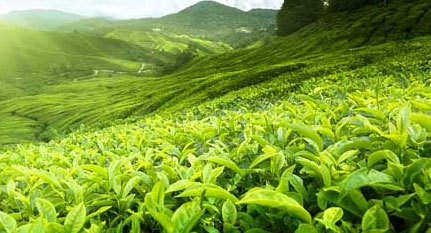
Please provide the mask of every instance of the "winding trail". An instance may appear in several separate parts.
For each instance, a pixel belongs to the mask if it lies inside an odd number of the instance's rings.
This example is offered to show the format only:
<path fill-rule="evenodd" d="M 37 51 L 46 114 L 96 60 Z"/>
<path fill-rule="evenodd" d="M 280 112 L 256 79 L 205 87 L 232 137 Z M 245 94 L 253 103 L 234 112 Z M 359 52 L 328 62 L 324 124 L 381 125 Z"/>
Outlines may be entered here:
<path fill-rule="evenodd" d="M 144 63 L 143 62 L 138 72 L 138 74 L 141 74 L 145 72 L 145 70 L 146 64 Z"/>

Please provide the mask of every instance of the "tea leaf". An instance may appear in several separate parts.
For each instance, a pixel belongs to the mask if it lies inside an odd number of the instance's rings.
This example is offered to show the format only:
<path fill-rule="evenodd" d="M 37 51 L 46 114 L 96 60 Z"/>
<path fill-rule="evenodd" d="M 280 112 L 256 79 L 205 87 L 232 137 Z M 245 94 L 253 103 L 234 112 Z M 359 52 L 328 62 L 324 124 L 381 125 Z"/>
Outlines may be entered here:
<path fill-rule="evenodd" d="M 71 210 L 67 215 L 64 224 L 64 229 L 66 233 L 76 233 L 80 232 L 86 221 L 86 212 L 85 208 L 84 203 L 80 203 L 80 204 L 71 209 Z"/>
<path fill-rule="evenodd" d="M 332 207 L 328 209 L 326 209 L 323 213 L 323 219 L 316 219 L 320 222 L 326 227 L 326 229 L 335 231 L 339 231 L 339 227 L 335 224 L 342 219 L 343 215 L 343 209 L 338 207 Z"/>
<path fill-rule="evenodd" d="M 49 222 L 56 222 L 57 220 L 57 213 L 55 208 L 53 204 L 50 202 L 46 200 L 39 198 L 37 198 L 36 201 L 36 206 L 40 214 Z"/>
<path fill-rule="evenodd" d="M 380 206 L 381 205 L 376 205 L 367 210 L 367 211 L 364 215 L 362 221 L 362 227 L 363 231 L 368 232 L 387 232 L 389 229 L 389 221 L 388 217 L 386 213 Z"/>
<path fill-rule="evenodd" d="M 223 222 L 233 224 L 235 224 L 237 217 L 237 210 L 235 204 L 230 200 L 226 200 L 223 205 L 222 208 L 222 216 Z"/>
<path fill-rule="evenodd" d="M 195 202 L 189 202 L 182 205 L 176 210 L 172 217 L 172 221 L 174 224 L 174 228 L 175 228 L 174 232 L 179 233 L 189 233 L 197 223 L 204 212 L 200 207 L 198 202 L 194 201 Z"/>
<path fill-rule="evenodd" d="M 426 205 L 431 204 L 431 192 L 427 192 L 420 186 L 415 183 L 414 185 L 413 183 L 414 189 L 415 191 L 423 203 L 424 204 Z"/>
<path fill-rule="evenodd" d="M 8 233 L 15 233 L 17 229 L 17 224 L 15 219 L 9 215 L 1 211 L 0 212 L 0 223 L 3 227 L 4 230 Z"/>
<path fill-rule="evenodd" d="M 368 165 L 369 167 L 373 167 L 376 163 L 380 162 L 380 161 L 385 159 L 394 163 L 400 164 L 400 161 L 397 155 L 391 151 L 389 150 L 381 150 L 373 153 L 368 157 Z"/>
<path fill-rule="evenodd" d="M 295 232 L 296 233 L 318 233 L 318 231 L 312 226 L 314 225 L 308 224 L 300 224 L 298 228 Z"/>
<path fill-rule="evenodd" d="M 311 140 L 317 144 L 320 151 L 323 149 L 323 141 L 318 133 L 315 131 L 310 127 L 304 124 L 292 124 L 290 127 L 295 131 L 307 138 L 311 139 Z"/>
<path fill-rule="evenodd" d="M 230 169 L 239 174 L 242 176 L 246 173 L 240 168 L 232 161 L 228 159 L 220 157 L 210 157 L 205 159 L 211 162 L 219 164 L 225 166 Z"/>
<path fill-rule="evenodd" d="M 236 203 L 239 204 L 252 204 L 266 206 L 272 208 L 279 208 L 284 210 L 290 214 L 299 218 L 308 223 L 312 222 L 311 221 L 311 217 L 309 213 L 297 202 L 293 199 L 285 195 L 271 190 L 259 189 L 249 190 L 241 200 Z"/>

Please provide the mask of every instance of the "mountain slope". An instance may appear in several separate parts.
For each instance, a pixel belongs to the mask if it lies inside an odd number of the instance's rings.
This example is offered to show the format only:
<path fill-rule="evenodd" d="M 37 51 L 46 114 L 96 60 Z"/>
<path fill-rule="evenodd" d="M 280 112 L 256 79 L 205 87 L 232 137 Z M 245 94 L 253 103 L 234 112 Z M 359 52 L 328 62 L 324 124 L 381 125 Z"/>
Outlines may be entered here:
<path fill-rule="evenodd" d="M 163 17 L 157 20 L 157 24 L 163 27 L 169 27 L 174 25 L 183 28 L 180 30 L 196 30 L 206 32 L 220 33 L 220 31 L 236 29 L 243 27 L 251 29 L 264 28 L 268 26 L 268 24 L 272 23 L 274 19 L 262 17 L 258 14 L 245 12 L 239 9 L 231 7 L 212 1 L 202 1 L 177 13 Z M 271 17 L 274 15 L 266 15 Z"/>
<path fill-rule="evenodd" d="M 8 106 L 6 114 L 33 119 L 40 127 L 38 131 L 23 124 L 24 130 L 33 130 L 32 138 L 47 129 L 50 125 L 61 130 L 84 123 L 94 124 L 93 119 L 102 122 L 118 119 L 140 117 L 155 112 L 178 112 L 188 107 L 226 95 L 231 95 L 232 99 L 227 105 L 232 104 L 238 96 L 230 93 L 241 93 L 242 88 L 256 90 L 255 98 L 281 98 L 292 89 L 286 87 L 287 84 L 295 86 L 305 80 L 316 77 L 326 77 L 339 72 L 352 72 L 363 67 L 373 67 L 388 75 L 399 73 L 406 75 L 423 75 L 429 71 L 430 50 L 429 37 L 412 41 L 391 42 L 391 37 L 387 38 L 386 44 L 377 45 L 365 34 L 350 41 L 341 38 L 350 36 L 350 32 L 355 28 L 356 23 L 360 23 L 364 29 L 379 28 L 371 22 L 367 21 L 371 15 L 382 14 L 392 19 L 388 24 L 389 25 L 400 16 L 397 22 L 404 22 L 403 14 L 396 14 L 389 8 L 365 8 L 346 17 L 346 13 L 339 13 L 327 16 L 321 20 L 288 37 L 275 40 L 272 44 L 261 48 L 244 50 L 194 59 L 179 71 L 159 79 L 150 78 L 138 79 L 121 75 L 113 75 L 112 80 L 82 80 L 71 85 L 61 85 L 53 86 L 43 95 L 16 99 L 6 102 Z M 423 31 L 425 36 L 428 28 L 421 28 L 429 22 L 427 13 L 422 16 L 423 23 L 411 24 L 412 31 Z M 412 3 L 396 7 L 404 11 L 411 8 Z M 19 135 L 8 141 L 20 141 Z M 98 82 L 102 84 L 97 88 L 91 88 Z M 422 5 L 426 11 L 430 3 Z M 366 77 L 362 74 L 351 77 Z M 70 98 L 78 94 L 80 98 Z M 330 25 L 322 26 L 323 21 Z M 36 104 L 27 104 L 32 100 Z M 57 108 L 49 108 L 54 104 Z M 50 99 L 49 104 L 44 100 Z M 85 92 L 93 89 L 91 93 Z"/>
<path fill-rule="evenodd" d="M 54 86 L 42 94 L 0 102 L 0 135 L 0 144 L 46 139 L 76 124 L 80 129 L 60 139 L 45 143 L 0 147 L 1 223 L 7 232 L 30 232 L 34 229 L 46 229 L 55 232 L 357 232 L 431 232 L 431 93 L 431 38 L 428 27 L 427 8 L 413 10 L 411 3 L 391 8 L 365 8 L 352 13 L 336 13 L 286 38 L 279 38 L 269 46 L 194 59 L 176 73 L 160 78 L 141 78 L 118 75 L 88 79 Z M 412 22 L 404 18 L 405 12 L 423 11 Z M 378 23 L 382 29 L 369 19 L 383 14 L 385 20 Z M 409 22 L 407 31 L 395 22 Z M 359 29 L 373 33 L 354 34 Z M 128 122 L 114 120 L 129 117 Z M 110 121 L 111 127 L 101 122 Z M 94 128 L 82 125 L 90 123 Z"/>
<path fill-rule="evenodd" d="M 125 41 L 132 42 L 144 48 L 167 52 L 173 54 L 177 54 L 185 51 L 189 49 L 189 48 L 193 48 L 197 50 L 197 53 L 204 54 L 214 54 L 226 52 L 233 50 L 229 46 L 223 43 L 219 42 L 215 42 L 197 38 L 195 38 L 185 35 L 178 35 L 160 32 L 159 33 L 149 32 L 135 31 L 117 30 L 109 33 L 104 37 L 108 38 L 112 38 L 119 39 Z"/>
<path fill-rule="evenodd" d="M 298 32 L 286 38 L 289 41 L 283 46 L 290 47 L 289 52 L 295 53 L 300 51 L 305 54 L 319 52 L 341 48 L 350 48 L 373 44 L 379 44 L 390 41 L 399 40 L 403 40 L 423 36 L 431 35 L 431 2 L 426 0 L 415 0 L 411 1 L 395 1 L 391 2 L 386 6 L 368 6 L 357 10 L 326 14 L 316 22 L 309 25 Z"/>
<path fill-rule="evenodd" d="M 47 228 L 54 225 L 60 231 L 69 226 L 70 216 L 82 215 L 82 223 L 75 229 L 96 230 L 103 232 L 172 232 L 183 229 L 186 221 L 188 230 L 199 232 L 224 232 L 228 229 L 240 232 L 325 232 L 329 229 L 339 232 L 430 232 L 431 212 L 427 189 L 430 185 L 431 149 L 430 119 L 431 101 L 429 79 L 431 64 L 427 68 L 425 56 L 431 52 L 431 39 L 427 37 L 405 42 L 395 42 L 353 50 L 349 49 L 329 52 L 299 59 L 285 59 L 275 66 L 261 65 L 259 56 L 256 67 L 248 67 L 241 73 L 208 77 L 195 81 L 201 89 L 210 87 L 223 88 L 219 81 L 241 82 L 262 79 L 263 83 L 234 92 L 210 102 L 170 113 L 148 117 L 135 123 L 121 124 L 87 133 L 84 128 L 62 139 L 39 145 L 21 145 L 0 151 L 0 174 L 3 179 L 5 200 L 0 203 L 2 214 L 18 232 L 26 232 L 35 227 Z M 50 214 L 31 211 L 32 205 L 29 199 L 36 195 L 37 208 Z M 188 98 L 199 98 L 205 93 L 194 93 Z M 363 58 L 374 58 L 364 66 Z M 161 92 L 168 92 L 165 85 Z M 156 94 L 151 99 L 162 97 Z M 233 62 L 234 55 L 227 62 Z M 184 90 L 191 90 L 186 84 Z"/>
<path fill-rule="evenodd" d="M 67 81 L 71 81 L 79 77 L 93 75 L 96 70 L 109 70 L 115 72 L 129 72 L 136 75 L 142 63 L 163 63 L 163 57 L 155 51 L 146 50 L 139 46 L 135 45 L 119 40 L 106 38 L 102 38 L 71 33 L 67 34 L 54 32 L 42 32 L 30 30 L 18 29 L 0 29 L 1 36 L 0 39 L 0 60 L 0 81 L 2 88 L 12 85 L 17 88 L 29 94 L 35 94 L 41 91 L 46 85 L 57 84 Z M 7 92 L 0 92 L 1 99 L 8 98 Z"/>
<path fill-rule="evenodd" d="M 55 10 L 44 10 L 36 10 L 16 11 L 5 14 L 0 16 L 0 20 L 16 25 L 21 26 L 39 29 L 54 29 L 66 24 L 68 24 L 85 18 L 85 17 L 78 15 L 64 12 Z"/>
<path fill-rule="evenodd" d="M 430 36 L 407 43 L 400 42 L 374 46 L 368 46 L 358 50 L 347 49 L 293 59 L 287 55 L 281 56 L 283 50 L 260 49 L 248 54 L 247 59 L 238 53 L 219 55 L 191 64 L 190 68 L 162 78 L 141 78 L 119 75 L 79 80 L 75 82 L 49 86 L 43 94 L 22 97 L 0 102 L 0 115 L 3 119 L 0 123 L 0 143 L 13 143 L 49 139 L 53 136 L 78 128 L 83 124 L 93 127 L 103 127 L 114 123 L 119 119 L 139 119 L 155 112 L 162 114 L 174 114 L 180 116 L 185 109 L 210 101 L 221 109 L 236 108 L 238 102 L 258 108 L 283 98 L 305 81 L 311 79 L 329 78 L 339 74 L 354 78 L 364 78 L 368 69 L 372 70 L 373 74 L 396 75 L 396 77 L 410 76 L 423 77 L 431 71 L 431 65 L 428 60 L 431 53 Z M 267 59 L 274 53 L 281 54 L 272 60 Z M 221 102 L 216 100 L 224 95 Z"/>
<path fill-rule="evenodd" d="M 219 3 L 211 1 L 204 1 L 196 4 L 177 13 L 159 18 L 151 18 L 119 21 L 99 20 L 83 20 L 66 25 L 64 28 L 70 31 L 91 32 L 100 35 L 104 35 L 118 29 L 129 31 L 160 32 L 170 34 L 183 35 L 226 43 L 234 47 L 245 47 L 251 43 L 267 35 L 275 33 L 276 11 L 272 10 L 253 10 L 249 12 L 245 12 L 236 8 L 229 7 Z"/>

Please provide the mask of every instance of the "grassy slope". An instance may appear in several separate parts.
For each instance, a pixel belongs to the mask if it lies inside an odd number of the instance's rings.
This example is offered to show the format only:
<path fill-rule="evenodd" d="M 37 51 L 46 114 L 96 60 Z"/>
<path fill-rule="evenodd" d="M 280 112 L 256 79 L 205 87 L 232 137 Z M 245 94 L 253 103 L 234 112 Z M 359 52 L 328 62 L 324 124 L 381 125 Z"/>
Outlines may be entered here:
<path fill-rule="evenodd" d="M 182 112 L 172 111 L 162 116 L 153 116 L 132 124 L 118 125 L 89 133 L 75 132 L 62 140 L 40 145 L 23 145 L 0 153 L 5 199 L 0 205 L 5 212 L 15 218 L 23 233 L 33 226 L 53 224 L 37 219 L 37 215 L 58 223 L 55 229 L 67 227 L 63 219 L 72 208 L 84 204 L 88 223 L 101 231 L 138 232 L 158 232 L 180 229 L 187 221 L 189 228 L 199 232 L 224 232 L 230 228 L 241 231 L 293 232 L 301 225 L 323 232 L 329 227 L 340 232 L 361 232 L 372 229 L 382 232 L 425 232 L 430 230 L 430 212 L 426 189 L 430 184 L 431 128 L 429 124 L 431 105 L 430 85 L 431 65 L 425 56 L 431 52 L 431 37 L 425 37 L 412 40 L 338 51 L 285 61 L 276 65 L 263 65 L 257 70 L 250 69 L 244 74 L 220 74 L 202 79 L 183 79 L 184 84 L 174 86 L 174 90 L 190 89 L 192 84 L 205 88 L 205 92 L 195 92 L 186 105 L 203 101 L 210 90 L 216 91 L 220 88 L 236 89 L 246 81 L 247 87 L 196 107 L 186 109 Z M 31 199 L 37 197 L 52 202 L 51 215 L 40 215 L 31 210 Z M 323 211 L 329 216 L 337 211 L 337 224 L 326 223 Z M 159 83 L 162 92 L 175 80 L 173 76 Z M 380 224 L 369 224 L 367 219 L 381 218 Z M 226 217 L 226 211 L 237 213 L 236 217 Z M 179 108 L 178 103 L 185 103 L 176 99 L 175 109 Z M 162 95 L 158 94 L 151 97 L 150 102 Z M 185 70 L 181 78 L 192 71 Z M 260 82 L 251 87 L 249 82 Z"/>
<path fill-rule="evenodd" d="M 254 10 L 249 12 L 245 12 L 238 9 L 226 6 L 219 3 L 208 1 L 204 1 L 183 10 L 174 14 L 159 18 L 150 18 L 118 21 L 114 21 L 99 19 L 87 19 L 69 24 L 62 28 L 65 30 L 76 30 L 82 32 L 104 35 L 114 32 L 119 28 L 126 31 L 142 31 L 152 35 L 154 29 L 160 29 L 166 33 L 180 35 L 187 35 L 193 38 L 199 38 L 213 41 L 222 42 L 236 48 L 246 46 L 263 37 L 273 34 L 275 29 L 276 10 Z M 246 33 L 239 31 L 241 29 L 246 29 L 253 33 Z M 155 33 L 156 36 L 160 33 Z"/>
<path fill-rule="evenodd" d="M 364 45 L 365 37 L 360 42 L 361 47 L 352 48 L 345 42 L 338 48 L 323 44 L 328 51 L 305 54 L 314 44 L 290 50 L 296 34 L 269 47 L 216 56 L 196 61 L 177 74 L 158 80 L 148 78 L 129 80 L 118 88 L 122 79 L 84 80 L 69 86 L 56 86 L 58 94 L 75 93 L 80 89 L 91 88 L 90 97 L 105 89 L 105 98 L 80 99 L 76 116 L 95 118 L 94 114 L 85 115 L 78 109 L 83 105 L 104 107 L 101 103 L 118 98 L 119 102 L 110 108 L 123 104 L 126 114 L 143 113 L 154 110 L 167 111 L 161 116 L 152 116 L 132 124 L 119 125 L 92 132 L 75 132 L 62 140 L 40 145 L 23 145 L 0 152 L 5 201 L 0 204 L 3 211 L 14 217 L 22 231 L 26 232 L 33 226 L 48 225 L 62 229 L 65 217 L 76 205 L 89 216 L 84 227 L 106 231 L 159 232 L 182 228 L 186 221 L 191 230 L 216 232 L 241 231 L 294 232 L 300 225 L 302 230 L 324 232 L 329 228 L 341 232 L 430 232 L 431 211 L 429 207 L 431 132 L 429 123 L 431 108 L 430 82 L 431 68 L 431 36 L 374 45 Z M 44 204 L 48 214 L 37 214 L 32 206 L 33 199 Z M 299 33 L 312 35 L 307 42 L 321 40 L 320 35 L 314 33 L 313 25 Z M 60 118 L 61 114 L 46 109 L 32 113 L 49 120 L 41 113 Z M 49 96 L 35 96 L 40 101 L 57 100 L 54 88 Z M 348 26 L 340 25 L 331 29 L 336 32 Z M 57 224 L 37 220 L 44 218 Z M 114 110 L 112 114 L 122 113 Z"/>
<path fill-rule="evenodd" d="M 65 89 L 61 86 L 54 86 L 44 95 L 31 97 L 35 104 L 28 104 L 29 98 L 16 99 L 8 103 L 7 114 L 14 114 L 22 118 L 31 119 L 33 123 L 39 125 L 31 134 L 27 134 L 22 138 L 14 136 L 5 142 L 13 142 L 32 139 L 49 125 L 58 129 L 67 129 L 71 126 L 83 123 L 92 124 L 97 121 L 103 122 L 126 117 L 139 117 L 155 111 L 177 111 L 215 98 L 248 86 L 264 83 L 277 93 L 285 93 L 277 88 L 278 84 L 274 80 L 297 83 L 303 80 L 333 73 L 343 70 L 352 70 L 369 65 L 399 60 L 405 63 L 404 58 L 409 57 L 415 62 L 414 67 L 429 60 L 429 45 L 426 38 L 418 44 L 401 42 L 380 47 L 374 49 L 365 47 L 350 49 L 350 47 L 363 46 L 365 41 L 371 41 L 367 35 L 349 43 L 345 41 L 336 42 L 342 30 L 354 30 L 353 23 L 335 24 L 344 13 L 326 18 L 290 37 L 280 39 L 267 47 L 210 56 L 203 59 L 197 59 L 182 70 L 172 75 L 159 79 L 144 78 L 140 79 L 114 76 L 112 80 L 101 81 L 95 80 L 83 80 L 68 86 L 68 91 L 56 93 L 56 89 Z M 349 19 L 358 22 L 365 21 L 362 13 L 366 11 L 370 14 L 376 14 L 382 10 L 372 8 L 353 14 Z M 316 34 L 317 27 L 324 22 L 331 23 L 335 26 L 326 29 L 323 33 Z M 27 132 L 32 130 L 28 125 L 23 125 L 22 130 Z M 327 42 L 328 35 L 333 35 L 335 41 Z M 390 17 L 394 17 L 392 11 L 382 11 Z M 379 26 L 372 24 L 367 26 L 370 30 Z M 418 24 L 412 29 L 417 30 L 422 26 Z M 404 66 L 395 69 L 408 69 Z M 4 131 L 3 135 L 8 135 L 8 131 Z M 53 104 L 57 108 L 49 108 Z M 307 39 L 299 40 L 300 36 Z M 422 17 L 428 17 L 429 12 Z M 326 50 L 331 53 L 321 53 Z M 97 88 L 93 87 L 98 82 Z M 90 93 L 85 91 L 92 89 Z"/>
<path fill-rule="evenodd" d="M 127 56 L 127 49 L 133 50 L 133 53 L 146 53 L 141 47 L 133 46 L 117 40 L 107 39 L 79 37 L 79 44 L 75 38 L 69 38 L 73 43 L 63 38 L 64 34 L 56 34 L 54 39 L 50 34 L 48 42 L 39 33 L 27 31 L 26 36 L 31 35 L 38 49 L 28 48 L 22 41 L 13 40 L 24 47 L 15 46 L 8 41 L 6 36 L 2 38 L 5 44 L 13 47 L 3 47 L 3 55 L 0 60 L 5 60 L 2 67 L 0 91 L 0 115 L 3 119 L 0 123 L 0 143 L 10 143 L 35 140 L 36 135 L 39 140 L 46 138 L 46 131 L 52 128 L 62 131 L 68 131 L 69 127 L 83 123 L 94 124 L 112 119 L 125 119 L 138 110 L 146 113 L 151 112 L 164 102 L 174 97 L 181 90 L 175 90 L 177 80 L 169 79 L 167 83 L 157 78 L 128 77 L 123 74 L 101 74 L 96 78 L 91 76 L 93 69 L 123 71 L 130 72 L 136 75 L 142 61 L 122 60 L 123 56 Z M 48 46 L 51 42 L 63 44 L 57 48 Z M 100 47 L 93 47 L 93 51 L 84 47 L 93 44 Z M 199 41 L 203 49 L 205 45 L 203 41 Z M 114 42 L 110 48 L 107 42 Z M 146 101 L 151 98 L 151 105 Z M 210 49 L 204 49 L 205 54 Z M 45 71 L 52 67 L 52 71 Z M 188 40 L 181 37 L 179 40 Z M 85 78 L 81 75 L 90 75 Z M 9 34 L 10 38 L 16 37 Z M 166 58 L 163 62 L 170 61 Z M 17 35 L 22 36 L 20 31 Z"/>
<path fill-rule="evenodd" d="M 16 83 L 17 87 L 25 89 L 32 87 L 38 89 L 40 85 L 46 85 L 47 82 L 58 83 L 65 80 L 71 80 L 80 76 L 93 74 L 93 70 L 111 70 L 137 72 L 141 63 L 148 56 L 147 51 L 137 46 L 132 45 L 119 40 L 100 38 L 75 34 L 64 34 L 53 32 L 39 32 L 30 30 L 18 29 L 5 29 L 1 31 L 2 35 L 0 39 L 0 51 L 2 54 L 0 61 L 2 65 L 0 68 L 0 80 L 7 84 Z"/>
<path fill-rule="evenodd" d="M 117 30 L 109 33 L 104 36 L 108 38 L 113 38 L 135 43 L 142 47 L 150 49 L 155 50 L 165 51 L 172 54 L 177 54 L 187 50 L 190 46 L 196 48 L 200 54 L 214 54 L 227 52 L 231 50 L 230 46 L 220 42 L 216 42 L 195 38 L 185 35 L 181 35 L 169 34 L 162 32 L 157 33 L 153 32 L 137 31 Z"/>
<path fill-rule="evenodd" d="M 20 98 L 26 98 L 26 104 L 38 109 L 42 104 L 32 101 L 34 95 L 46 95 L 50 90 L 51 86 L 72 82 L 83 77 L 91 78 L 95 70 L 112 70 L 118 72 L 129 72 L 136 75 L 143 62 L 154 62 L 163 63 L 162 58 L 139 46 L 127 43 L 120 40 L 87 36 L 79 34 L 66 34 L 54 32 L 41 32 L 5 26 L 0 28 L 2 36 L 0 38 L 0 88 L 0 116 L 2 120 L 0 124 L 0 142 L 5 143 L 13 142 L 12 138 L 22 138 L 26 140 L 34 140 L 34 134 L 45 127 L 45 122 L 38 121 L 37 117 L 22 115 L 14 110 L 10 111 L 8 106 L 12 105 L 19 109 L 21 106 L 12 101 L 18 102 Z M 63 103 L 74 101 L 78 101 L 78 99 L 66 94 L 63 98 L 56 99 Z M 54 106 L 48 103 L 46 108 L 54 111 Z M 91 93 L 91 86 L 84 90 Z M 79 93 L 84 89 L 80 89 L 74 93 Z"/>
<path fill-rule="evenodd" d="M 277 63 L 274 59 L 269 66 L 263 60 L 261 65 L 254 64 L 252 69 L 237 65 L 235 70 L 226 69 L 206 70 L 196 69 L 202 65 L 200 62 L 188 70 L 184 70 L 183 73 L 166 77 L 162 79 L 129 77 L 115 77 L 98 80 L 83 80 L 70 84 L 50 87 L 46 94 L 15 99 L 9 102 L 2 102 L 8 106 L 4 111 L 29 119 L 34 119 L 33 123 L 42 127 L 32 133 L 39 133 L 47 125 L 64 130 L 73 125 L 84 123 L 91 124 L 134 116 L 139 117 L 157 111 L 178 111 L 246 87 L 261 84 L 255 88 L 263 91 L 256 91 L 256 98 L 259 98 L 259 94 L 266 95 L 282 96 L 291 90 L 284 88 L 284 83 L 291 83 L 296 84 L 308 79 L 336 73 L 342 71 L 354 70 L 368 65 L 391 64 L 394 71 L 405 72 L 416 69 L 422 64 L 427 64 L 429 54 L 431 48 L 427 37 L 414 43 L 390 43 L 386 45 L 374 47 L 367 47 L 360 50 L 343 50 L 324 55 L 305 57 L 287 61 L 281 60 Z M 18 127 L 28 131 L 28 127 L 5 123 L 13 128 Z M 32 139 L 35 134 L 26 134 L 24 139 Z M 19 141 L 21 137 L 11 137 L 9 141 Z M 8 136 L 7 131 L 2 132 Z"/>

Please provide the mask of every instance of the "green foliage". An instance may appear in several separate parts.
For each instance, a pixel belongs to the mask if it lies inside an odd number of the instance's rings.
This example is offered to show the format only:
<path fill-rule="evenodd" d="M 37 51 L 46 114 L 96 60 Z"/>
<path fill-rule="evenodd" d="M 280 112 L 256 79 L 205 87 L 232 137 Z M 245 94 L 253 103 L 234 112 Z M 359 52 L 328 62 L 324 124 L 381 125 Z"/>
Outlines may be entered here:
<path fill-rule="evenodd" d="M 362 222 L 362 229 L 366 232 L 388 232 L 389 230 L 389 220 L 386 213 L 379 205 L 375 205 L 367 211 L 363 217 Z"/>
<path fill-rule="evenodd" d="M 386 5 L 388 1 L 389 0 L 329 0 L 328 3 L 329 7 L 328 5 L 330 11 L 353 11 L 361 8 L 366 6 L 373 5 L 383 4 Z"/>
<path fill-rule="evenodd" d="M 11 64 L 2 62 L 0 69 L 15 70 L 9 75 L 5 72 L 0 72 L 0 144 L 10 144 L 22 142 L 45 141 L 62 136 L 72 130 L 90 130 L 116 124 L 121 120 L 145 117 L 149 113 L 179 111 L 219 97 L 238 90 L 254 86 L 263 88 L 254 88 L 256 95 L 268 99 L 272 94 L 271 102 L 294 90 L 299 83 L 312 77 L 325 77 L 329 74 L 353 70 L 381 62 L 389 65 L 376 65 L 379 71 L 386 75 L 399 75 L 398 81 L 403 79 L 403 75 L 407 76 L 425 72 L 429 69 L 429 42 L 427 38 L 417 39 L 408 43 L 401 42 L 384 44 L 373 47 L 368 46 L 352 49 L 353 47 L 374 44 L 399 38 L 394 33 L 400 32 L 398 21 L 412 26 L 409 37 L 430 33 L 427 20 L 430 14 L 421 11 L 429 6 L 429 2 L 422 2 L 418 5 L 408 4 L 400 5 L 400 12 L 415 12 L 410 18 L 402 14 L 396 14 L 389 8 L 364 8 L 349 14 L 339 13 L 328 15 L 298 32 L 284 38 L 275 40 L 268 46 L 218 55 L 200 56 L 192 60 L 174 74 L 161 78 L 135 77 L 142 63 L 129 60 L 137 54 L 144 55 L 149 54 L 146 49 L 136 48 L 140 40 L 159 41 L 168 41 L 164 46 L 184 45 L 188 41 L 193 41 L 216 52 L 223 52 L 208 41 L 198 39 L 190 35 L 178 41 L 172 34 L 162 34 L 149 39 L 151 33 L 131 31 L 115 28 L 111 36 L 130 41 L 136 44 L 87 36 L 81 34 L 39 33 L 24 30 L 15 33 L 24 41 L 33 38 L 33 43 L 39 48 L 50 51 L 45 53 L 32 53 L 36 48 L 16 49 L 5 48 L 7 52 L 0 60 L 15 60 L 6 58 L 18 58 Z M 380 24 L 372 24 L 374 15 L 379 15 L 391 20 L 384 20 L 390 29 L 387 37 L 380 33 Z M 92 75 L 94 67 L 98 69 L 111 69 L 130 72 L 130 75 L 115 73 Z M 353 78 L 363 77 L 366 71 L 351 73 Z M 11 41 L 11 34 L 5 33 L 0 40 Z M 155 57 L 163 63 L 168 59 L 164 55 Z M 20 68 L 16 62 L 24 59 L 26 66 Z M 412 17 L 419 23 L 413 25 L 407 20 Z M 164 69 L 165 66 L 147 66 L 152 69 Z M 423 138 L 423 133 L 417 132 L 417 140 Z M 124 53 L 131 50 L 137 51 L 135 55 Z M 49 41 L 57 45 L 58 50 L 49 45 Z M 44 73 L 50 65 L 52 73 Z M 402 134 L 393 138 L 393 140 L 402 139 Z M 85 49 L 89 43 L 95 49 Z M 272 89 L 264 94 L 260 89 Z M 365 31 L 376 32 L 370 35 Z M 236 98 L 235 93 L 229 98 Z"/>
<path fill-rule="evenodd" d="M 147 34 L 153 37 L 161 37 L 163 39 L 164 35 L 187 35 L 194 38 L 200 38 L 209 41 L 221 42 L 235 48 L 243 48 L 264 37 L 275 34 L 277 10 L 263 9 L 256 9 L 246 12 L 236 8 L 227 6 L 214 1 L 202 1 L 177 13 L 158 18 L 149 18 L 128 20 L 114 21 L 95 19 L 81 20 L 64 26 L 62 30 L 71 31 L 77 31 L 81 33 L 93 33 L 101 36 L 113 33 L 118 34 L 118 28 L 127 34 L 119 37 L 124 37 L 128 34 Z M 144 42 L 149 40 L 145 39 L 139 42 Z M 160 41 L 162 45 L 165 41 Z"/>
<path fill-rule="evenodd" d="M 279 12 L 277 20 L 278 29 L 277 34 L 281 36 L 289 35 L 314 22 L 318 19 L 322 6 L 322 2 L 319 0 L 285 0 L 280 11 Z"/>
<path fill-rule="evenodd" d="M 236 204 L 252 204 L 265 206 L 273 208 L 279 208 L 284 210 L 288 213 L 297 217 L 307 223 L 311 223 L 311 216 L 298 202 L 291 198 L 285 195 L 271 190 L 257 189 L 253 189 L 246 193 L 245 196 Z"/>
<path fill-rule="evenodd" d="M 36 200 L 36 205 L 37 209 L 41 216 L 47 220 L 49 222 L 56 222 L 57 220 L 57 213 L 54 205 L 50 202 L 46 200 L 39 198 L 37 199 Z"/>
<path fill-rule="evenodd" d="M 83 203 L 80 203 L 80 204 L 72 208 L 65 218 L 64 227 L 64 229 L 65 233 L 78 233 L 84 225 L 86 220 L 86 212 L 85 207 Z"/>
<path fill-rule="evenodd" d="M 343 213 L 343 209 L 338 207 L 333 207 L 326 209 L 323 213 L 323 218 L 321 219 L 317 219 L 319 218 L 315 219 L 320 222 L 324 225 L 327 230 L 331 230 L 335 232 L 341 232 L 340 228 L 336 225 L 341 219 L 342 221 Z"/>
<path fill-rule="evenodd" d="M 307 53 L 308 47 L 288 52 L 285 43 L 293 39 L 293 35 L 268 47 L 242 51 L 193 60 L 181 71 L 162 79 L 118 76 L 88 79 L 60 85 L 45 94 L 11 99 L 1 113 L 15 120 L 0 121 L 1 132 L 46 121 L 41 127 L 52 126 L 60 129 L 79 123 L 147 114 L 142 119 L 93 130 L 83 128 L 48 143 L 18 145 L 2 148 L 0 152 L 0 230 L 7 232 L 296 232 L 428 232 L 431 219 L 431 130 L 428 122 L 431 110 L 430 68 L 428 61 L 431 45 L 428 37 L 361 48 L 333 50 L 327 53 Z M 1 125 L 11 123 L 9 128 Z"/>
<path fill-rule="evenodd" d="M 431 166 L 429 155 L 430 133 L 427 124 L 419 121 L 430 114 L 430 88 L 425 75 L 410 76 L 407 86 L 395 81 L 398 76 L 390 75 L 381 76 L 376 67 L 366 67 L 358 70 L 342 72 L 304 81 L 292 92 L 275 102 L 269 102 L 263 106 L 256 99 L 265 100 L 251 86 L 240 92 L 243 99 L 238 101 L 238 92 L 191 109 L 184 114 L 152 116 L 133 124 L 119 125 L 91 133 L 75 132 L 59 141 L 38 145 L 22 145 L 0 153 L 2 172 L 2 222 L 5 231 L 29 232 L 44 228 L 46 232 L 191 232 L 195 231 L 222 232 L 314 232 L 393 232 L 408 231 L 425 232 L 428 227 L 431 199 L 429 170 Z M 369 78 L 351 79 L 352 75 L 363 73 Z M 378 83 L 382 86 L 378 98 L 373 86 Z M 407 135 L 405 140 L 393 140 L 403 134 Z M 266 87 L 262 94 L 271 89 L 263 84 L 257 88 Z"/>
<path fill-rule="evenodd" d="M 2 226 L 2 230 L 3 230 L 8 233 L 11 233 L 16 231 L 17 225 L 16 220 L 12 217 L 6 213 L 2 212 L 0 212 L 0 223 Z"/>

